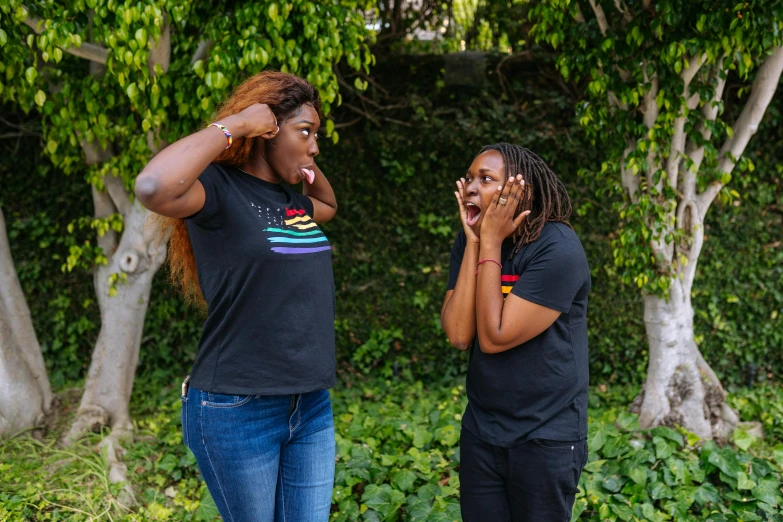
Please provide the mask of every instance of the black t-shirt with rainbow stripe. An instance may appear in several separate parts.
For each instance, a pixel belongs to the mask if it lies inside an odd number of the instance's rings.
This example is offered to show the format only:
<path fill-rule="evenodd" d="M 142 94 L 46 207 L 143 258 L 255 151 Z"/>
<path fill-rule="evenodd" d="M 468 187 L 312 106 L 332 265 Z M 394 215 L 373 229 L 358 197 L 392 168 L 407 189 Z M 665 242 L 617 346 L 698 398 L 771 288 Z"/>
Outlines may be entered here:
<path fill-rule="evenodd" d="M 231 166 L 212 164 L 198 177 L 207 195 L 204 207 L 186 221 L 196 260 L 200 287 L 208 305 L 208 311 L 190 381 L 193 387 L 208 392 L 243 395 L 270 395 L 302 393 L 330 388 L 335 382 L 334 326 L 335 300 L 330 243 L 314 220 L 312 200 L 286 185 L 266 182 Z"/>
<path fill-rule="evenodd" d="M 468 405 L 462 423 L 463 428 L 486 443 L 503 447 L 511 447 L 535 438 L 565 441 L 581 440 L 587 436 L 588 352 L 586 313 L 591 282 L 587 260 L 581 243 L 573 230 L 563 223 L 550 222 L 545 225 L 539 238 L 512 255 L 514 244 L 508 239 L 501 245 L 502 267 L 500 285 L 505 299 L 510 294 L 562 313 L 554 323 L 541 334 L 518 346 L 500 353 L 488 354 L 482 352 L 476 337 L 471 349 L 467 380 Z M 453 244 L 447 290 L 455 288 L 466 245 L 466 234 L 461 230 Z"/>

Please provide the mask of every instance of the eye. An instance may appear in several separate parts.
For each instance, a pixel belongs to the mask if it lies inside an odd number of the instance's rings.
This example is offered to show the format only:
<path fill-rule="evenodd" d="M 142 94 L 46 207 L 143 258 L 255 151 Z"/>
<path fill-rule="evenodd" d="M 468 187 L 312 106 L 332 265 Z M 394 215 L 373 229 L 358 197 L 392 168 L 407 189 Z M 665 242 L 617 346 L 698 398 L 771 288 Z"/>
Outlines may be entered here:
<path fill-rule="evenodd" d="M 483 176 L 482 175 L 481 181 L 485 183 L 490 183 L 494 181 L 494 180 L 491 176 L 487 175 Z"/>
<path fill-rule="evenodd" d="M 311 132 L 310 129 L 307 128 L 301 129 L 300 133 L 301 132 L 302 132 L 304 136 L 309 137 Z"/>

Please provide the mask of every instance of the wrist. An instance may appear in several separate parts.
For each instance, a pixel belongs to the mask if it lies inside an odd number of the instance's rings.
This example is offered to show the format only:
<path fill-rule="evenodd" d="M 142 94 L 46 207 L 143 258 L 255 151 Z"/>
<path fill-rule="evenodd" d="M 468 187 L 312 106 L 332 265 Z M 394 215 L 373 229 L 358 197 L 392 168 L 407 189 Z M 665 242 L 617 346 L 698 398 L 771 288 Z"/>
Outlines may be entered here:
<path fill-rule="evenodd" d="M 227 117 L 218 122 L 227 128 L 231 133 L 233 137 L 243 137 L 247 135 L 247 129 L 243 119 L 238 114 L 234 114 Z"/>

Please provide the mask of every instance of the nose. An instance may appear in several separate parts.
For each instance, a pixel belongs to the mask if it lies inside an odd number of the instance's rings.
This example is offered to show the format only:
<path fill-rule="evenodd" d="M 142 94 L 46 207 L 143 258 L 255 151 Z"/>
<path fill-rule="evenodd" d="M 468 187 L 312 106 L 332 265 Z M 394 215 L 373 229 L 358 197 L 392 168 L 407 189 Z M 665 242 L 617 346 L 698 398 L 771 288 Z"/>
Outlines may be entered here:
<path fill-rule="evenodd" d="M 319 148 L 317 142 L 315 138 L 314 138 L 310 140 L 310 141 L 307 152 L 310 157 L 315 157 L 320 154 Z"/>
<path fill-rule="evenodd" d="M 474 195 L 478 194 L 476 181 L 477 180 L 473 179 L 471 180 L 466 182 L 466 191 L 467 195 Z"/>

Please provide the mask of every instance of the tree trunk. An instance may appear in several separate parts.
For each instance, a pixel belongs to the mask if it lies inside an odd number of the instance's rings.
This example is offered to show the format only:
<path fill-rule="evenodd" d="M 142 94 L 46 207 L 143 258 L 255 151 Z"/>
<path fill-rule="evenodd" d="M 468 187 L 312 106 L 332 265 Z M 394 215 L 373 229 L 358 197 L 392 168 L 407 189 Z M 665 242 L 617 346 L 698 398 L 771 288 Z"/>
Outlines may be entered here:
<path fill-rule="evenodd" d="M 40 348 L 33 326 L 29 310 L 15 270 L 10 250 L 3 213 L 0 208 L 0 436 L 13 434 L 18 431 L 41 426 L 44 417 L 49 411 L 52 399 L 52 393 Z"/>
<path fill-rule="evenodd" d="M 694 340 L 693 323 L 694 314 L 689 291 L 681 281 L 673 280 L 668 301 L 653 295 L 646 295 L 644 313 L 649 349 L 649 361 L 647 379 L 644 387 L 640 415 L 640 426 L 645 429 L 660 425 L 680 425 L 702 438 L 725 442 L 738 424 L 739 416 L 726 403 L 726 394 L 717 377 L 702 356 Z"/>
<path fill-rule="evenodd" d="M 71 442 L 86 430 L 95 430 L 107 424 L 121 437 L 132 430 L 129 406 L 144 323 L 153 277 L 165 259 L 166 242 L 155 243 L 154 231 L 145 225 L 149 212 L 135 201 L 124 215 L 124 228 L 120 243 L 114 252 L 105 252 L 110 261 L 107 265 L 98 267 L 95 273 L 95 287 L 101 314 L 101 327 L 92 357 L 84 392 L 76 418 L 66 437 L 66 442 Z M 110 295 L 111 288 L 110 279 L 115 274 L 121 274 L 114 286 L 116 294 Z M 122 281 L 123 274 L 128 281 Z"/>

